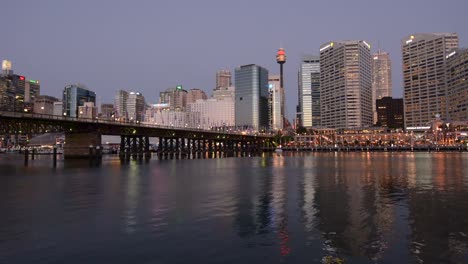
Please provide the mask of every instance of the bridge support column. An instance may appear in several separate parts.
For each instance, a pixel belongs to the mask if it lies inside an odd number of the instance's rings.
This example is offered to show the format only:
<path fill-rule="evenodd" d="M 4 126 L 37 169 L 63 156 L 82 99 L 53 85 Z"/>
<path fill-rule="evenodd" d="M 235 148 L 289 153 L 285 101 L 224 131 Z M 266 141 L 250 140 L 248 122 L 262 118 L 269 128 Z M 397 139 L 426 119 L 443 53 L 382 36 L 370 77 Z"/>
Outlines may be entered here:
<path fill-rule="evenodd" d="M 66 143 L 64 146 L 64 159 L 79 158 L 89 158 L 90 156 L 89 150 L 89 146 L 97 147 L 95 146 L 101 146 L 101 134 L 97 133 L 82 133 L 77 132 L 73 133 L 65 133 L 65 137 Z"/>

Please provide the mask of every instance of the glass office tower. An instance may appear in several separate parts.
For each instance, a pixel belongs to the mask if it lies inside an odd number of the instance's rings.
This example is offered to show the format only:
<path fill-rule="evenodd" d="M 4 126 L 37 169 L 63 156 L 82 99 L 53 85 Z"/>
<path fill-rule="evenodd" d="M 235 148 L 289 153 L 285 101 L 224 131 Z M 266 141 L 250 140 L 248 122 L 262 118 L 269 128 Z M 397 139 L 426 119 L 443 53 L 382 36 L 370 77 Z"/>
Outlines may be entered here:
<path fill-rule="evenodd" d="M 239 127 L 247 127 L 256 130 L 268 129 L 268 70 L 260 66 L 253 64 L 239 66 L 235 71 L 235 124 Z"/>

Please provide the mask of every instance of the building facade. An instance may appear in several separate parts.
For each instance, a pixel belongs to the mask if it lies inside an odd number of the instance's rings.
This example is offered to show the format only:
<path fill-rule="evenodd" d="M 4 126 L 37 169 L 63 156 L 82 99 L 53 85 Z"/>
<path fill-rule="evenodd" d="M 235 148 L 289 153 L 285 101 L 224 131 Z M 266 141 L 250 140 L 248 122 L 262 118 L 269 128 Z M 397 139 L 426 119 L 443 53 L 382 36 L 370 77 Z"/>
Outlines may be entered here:
<path fill-rule="evenodd" d="M 404 129 L 404 116 L 403 99 L 401 98 L 384 97 L 376 100 L 377 116 L 378 116 L 377 125 L 380 126 L 389 128 L 394 129 Z"/>
<path fill-rule="evenodd" d="M 115 117 L 115 112 L 114 105 L 112 104 L 101 104 L 100 112 L 99 117 L 100 119 L 113 120 Z"/>
<path fill-rule="evenodd" d="M 373 123 L 377 123 L 377 117 L 376 100 L 385 97 L 392 97 L 392 81 L 391 62 L 389 54 L 380 50 L 372 55 L 372 97 L 373 119 Z"/>
<path fill-rule="evenodd" d="M 427 34 L 415 34 L 404 38 L 401 43 L 402 47 L 405 115 L 405 127 L 407 128 L 427 126 L 438 114 L 444 120 L 448 118 L 447 95 L 446 59 L 451 49 L 458 48 L 458 35 L 455 33 L 431 33 Z"/>
<path fill-rule="evenodd" d="M 361 40 L 359 41 L 345 41 L 329 42 L 322 45 L 320 49 L 320 87 L 321 109 L 321 126 L 329 128 L 355 128 L 368 127 L 372 125 L 372 95 L 371 72 L 371 60 L 370 45 L 365 41 Z"/>
<path fill-rule="evenodd" d="M 192 103 L 196 102 L 196 101 L 201 99 L 202 100 L 207 99 L 207 95 L 206 94 L 203 90 L 197 89 L 190 89 L 187 93 L 186 105 L 187 104 Z"/>
<path fill-rule="evenodd" d="M 448 109 L 449 119 L 452 121 L 468 121 L 468 48 L 462 48 L 464 49 L 452 50 L 447 56 L 447 74 L 448 82 L 447 80 L 448 94 Z"/>
<path fill-rule="evenodd" d="M 116 95 L 114 99 L 115 115 L 116 119 L 119 120 L 127 120 L 128 118 L 127 106 L 127 102 L 129 94 L 128 92 L 123 90 L 119 90 Z"/>
<path fill-rule="evenodd" d="M 98 113 L 97 108 L 94 103 L 95 102 L 85 102 L 83 106 L 79 106 L 78 109 L 78 118 L 83 119 L 96 119 Z"/>
<path fill-rule="evenodd" d="M 190 126 L 203 129 L 210 129 L 214 127 L 231 127 L 235 125 L 235 113 L 234 102 L 233 98 L 227 98 L 220 100 L 213 98 L 203 100 L 198 100 L 194 103 L 188 104 L 187 107 L 187 113 L 199 113 L 197 114 L 190 115 L 189 120 Z"/>
<path fill-rule="evenodd" d="M 320 93 L 320 58 L 317 56 L 307 55 L 302 58 L 298 76 L 298 111 L 297 116 L 299 125 L 306 128 L 317 127 L 321 125 Z"/>
<path fill-rule="evenodd" d="M 253 64 L 239 66 L 235 71 L 235 120 L 236 126 L 250 128 L 256 130 L 264 130 L 268 129 L 268 70 L 260 66 Z"/>
<path fill-rule="evenodd" d="M 222 89 L 224 88 L 225 89 L 231 86 L 232 86 L 231 77 L 231 72 L 228 70 L 219 70 L 216 74 L 216 83 L 215 90 Z"/>
<path fill-rule="evenodd" d="M 73 84 L 71 85 L 67 85 L 64 89 L 62 103 L 63 101 L 63 115 L 67 117 L 71 117 L 76 118 L 79 116 L 79 106 L 84 106 L 86 102 L 92 102 L 94 105 L 96 102 L 96 96 L 95 92 L 88 90 L 84 85 L 80 84 Z"/>
<path fill-rule="evenodd" d="M 282 101 L 282 89 L 280 86 L 280 75 L 269 75 L 269 80 L 268 78 L 269 86 L 268 109 L 269 117 L 268 115 L 269 125 L 269 129 L 276 131 L 283 129 Z"/>
<path fill-rule="evenodd" d="M 49 115 L 53 115 L 54 113 L 54 103 L 60 101 L 56 98 L 51 96 L 44 95 L 40 95 L 35 98 L 34 103 L 33 112 L 39 114 Z M 62 111 L 60 110 L 59 114 Z"/>
<path fill-rule="evenodd" d="M 183 89 L 181 85 L 179 85 L 174 88 L 169 88 L 163 92 L 160 92 L 160 96 L 159 103 L 162 104 L 168 104 L 171 109 L 174 110 L 184 110 L 186 106 L 187 102 L 187 91 Z"/>
<path fill-rule="evenodd" d="M 145 108 L 146 105 L 144 96 L 140 93 L 138 92 L 130 92 L 126 103 L 128 121 L 135 122 L 140 122 L 144 120 Z"/>

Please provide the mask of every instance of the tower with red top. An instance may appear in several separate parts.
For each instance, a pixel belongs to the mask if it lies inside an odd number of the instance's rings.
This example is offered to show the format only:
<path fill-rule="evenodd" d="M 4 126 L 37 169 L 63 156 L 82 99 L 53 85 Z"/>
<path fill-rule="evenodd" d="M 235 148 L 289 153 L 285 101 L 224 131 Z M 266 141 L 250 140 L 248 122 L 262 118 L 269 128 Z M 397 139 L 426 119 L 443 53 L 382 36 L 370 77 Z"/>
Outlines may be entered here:
<path fill-rule="evenodd" d="M 281 100 L 281 114 L 283 121 L 283 127 L 286 127 L 287 121 L 285 117 L 285 98 L 283 78 L 283 65 L 286 61 L 286 54 L 284 49 L 283 48 L 279 48 L 279 49 L 276 56 L 277 63 L 280 65 L 280 80 Z"/>

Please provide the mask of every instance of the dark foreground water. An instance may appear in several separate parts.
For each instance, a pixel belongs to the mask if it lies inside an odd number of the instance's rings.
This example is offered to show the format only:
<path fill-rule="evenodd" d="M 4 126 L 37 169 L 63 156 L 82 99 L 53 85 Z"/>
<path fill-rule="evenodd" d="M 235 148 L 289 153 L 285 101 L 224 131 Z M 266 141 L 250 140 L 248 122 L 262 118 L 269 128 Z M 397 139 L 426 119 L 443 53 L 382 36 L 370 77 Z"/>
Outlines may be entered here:
<path fill-rule="evenodd" d="M 117 159 L 106 159 L 100 167 L 90 168 L 87 162 L 60 162 L 57 169 L 51 169 L 51 162 L 48 158 L 32 161 L 26 169 L 20 156 L 0 155 L 0 263 L 331 263 L 343 260 L 347 263 L 468 263 L 468 153 L 328 153 L 286 154 L 283 156 L 187 160 L 151 160 L 148 164 L 133 162 L 122 166 Z"/>

